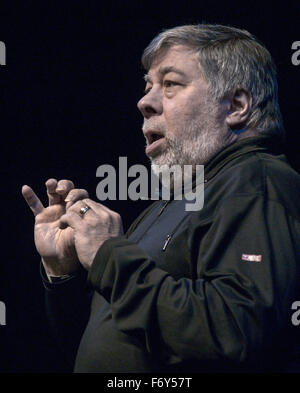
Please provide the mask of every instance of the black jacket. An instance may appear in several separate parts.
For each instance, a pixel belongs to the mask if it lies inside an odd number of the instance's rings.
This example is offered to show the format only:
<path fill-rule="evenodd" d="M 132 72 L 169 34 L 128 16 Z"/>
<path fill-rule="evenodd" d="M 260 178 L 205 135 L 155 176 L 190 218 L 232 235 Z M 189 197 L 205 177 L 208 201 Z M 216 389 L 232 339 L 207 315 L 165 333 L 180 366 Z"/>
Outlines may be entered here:
<path fill-rule="evenodd" d="M 280 151 L 280 146 L 268 137 L 256 137 L 242 140 L 229 146 L 211 160 L 205 168 L 205 192 L 203 209 L 194 213 L 185 210 L 186 200 L 157 201 L 135 221 L 125 236 L 108 240 L 100 247 L 88 275 L 89 288 L 94 290 L 89 317 L 88 296 L 83 296 L 84 275 L 55 286 L 46 284 L 48 312 L 53 325 L 61 338 L 69 333 L 70 347 L 74 350 L 84 328 L 75 363 L 75 372 L 159 372 L 270 371 L 281 371 L 286 369 L 298 332 L 291 322 L 291 304 L 300 299 L 299 275 L 300 271 L 300 177 L 290 166 Z M 77 333 L 77 337 L 70 337 L 71 325 Z M 76 325 L 79 329 L 74 328 L 73 316 L 77 317 Z M 56 310 L 59 302 L 61 311 Z"/>

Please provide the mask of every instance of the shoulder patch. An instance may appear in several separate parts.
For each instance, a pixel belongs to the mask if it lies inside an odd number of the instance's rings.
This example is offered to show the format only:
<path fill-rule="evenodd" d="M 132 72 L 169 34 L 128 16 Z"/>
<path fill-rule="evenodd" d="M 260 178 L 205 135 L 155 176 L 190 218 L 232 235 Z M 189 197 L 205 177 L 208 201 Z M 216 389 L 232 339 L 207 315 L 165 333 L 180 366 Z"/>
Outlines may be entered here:
<path fill-rule="evenodd" d="M 257 262 L 261 262 L 262 260 L 262 255 L 244 254 L 243 253 L 241 259 L 247 261 Z"/>

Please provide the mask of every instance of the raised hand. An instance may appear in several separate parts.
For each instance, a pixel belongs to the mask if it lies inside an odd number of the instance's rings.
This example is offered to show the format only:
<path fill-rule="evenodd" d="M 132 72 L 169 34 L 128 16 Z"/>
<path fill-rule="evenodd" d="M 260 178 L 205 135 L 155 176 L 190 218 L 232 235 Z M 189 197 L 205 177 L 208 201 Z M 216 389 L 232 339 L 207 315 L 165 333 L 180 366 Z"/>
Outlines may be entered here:
<path fill-rule="evenodd" d="M 71 207 L 67 211 L 60 219 L 61 225 L 74 230 L 74 238 L 77 255 L 82 265 L 88 270 L 89 270 L 96 254 L 101 245 L 108 239 L 114 237 L 123 235 L 123 227 L 121 217 L 119 214 L 109 209 L 105 206 L 90 199 L 84 199 L 77 202 Z"/>
<path fill-rule="evenodd" d="M 28 205 L 31 209 L 35 217 L 34 238 L 36 247 L 41 257 L 46 271 L 50 275 L 61 275 L 70 273 L 78 269 L 80 263 L 76 251 L 74 243 L 74 230 L 70 227 L 63 227 L 60 222 L 60 219 L 74 203 L 84 198 L 88 198 L 88 194 L 86 190 L 80 189 L 74 189 L 73 181 L 67 180 L 48 179 L 46 183 L 47 194 L 49 203 L 48 207 L 44 207 L 40 200 L 31 188 L 25 184 L 22 188 L 22 193 Z"/>

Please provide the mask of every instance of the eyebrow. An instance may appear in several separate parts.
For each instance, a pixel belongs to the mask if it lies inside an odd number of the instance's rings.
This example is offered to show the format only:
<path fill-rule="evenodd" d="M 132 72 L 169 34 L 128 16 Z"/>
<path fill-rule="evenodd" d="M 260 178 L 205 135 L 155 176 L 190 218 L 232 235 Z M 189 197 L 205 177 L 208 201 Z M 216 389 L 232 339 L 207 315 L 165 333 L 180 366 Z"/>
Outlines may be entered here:
<path fill-rule="evenodd" d="M 184 72 L 177 68 L 173 66 L 166 66 L 164 67 L 160 67 L 158 71 L 158 72 L 161 76 L 165 76 L 164 75 L 171 72 L 176 73 L 182 76 L 186 76 L 186 74 Z M 144 77 L 145 82 L 151 82 L 151 77 L 148 75 L 150 74 L 145 74 Z"/>

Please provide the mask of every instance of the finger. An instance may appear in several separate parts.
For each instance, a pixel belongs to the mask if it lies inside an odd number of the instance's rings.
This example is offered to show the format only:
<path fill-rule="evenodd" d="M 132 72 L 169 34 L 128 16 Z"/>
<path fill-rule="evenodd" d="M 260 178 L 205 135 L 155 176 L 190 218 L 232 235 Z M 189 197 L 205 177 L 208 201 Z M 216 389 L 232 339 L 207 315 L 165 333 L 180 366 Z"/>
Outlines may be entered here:
<path fill-rule="evenodd" d="M 98 203 L 90 199 L 83 199 L 82 201 L 90 207 L 96 212 L 100 214 L 100 213 L 104 211 L 108 213 L 115 213 L 114 211 L 108 208 L 104 205 L 100 203 Z"/>
<path fill-rule="evenodd" d="M 89 197 L 89 196 L 88 192 L 84 189 L 74 189 L 70 191 L 65 199 L 66 204 L 66 208 L 69 209 L 72 205 L 78 201 Z"/>
<path fill-rule="evenodd" d="M 22 194 L 28 205 L 32 211 L 34 215 L 35 216 L 40 213 L 41 213 L 44 208 L 44 207 L 40 200 L 34 192 L 30 186 L 24 185 L 22 188 Z"/>
<path fill-rule="evenodd" d="M 83 221 L 81 217 L 73 211 L 68 211 L 67 213 L 63 215 L 60 219 L 60 228 L 65 228 L 69 226 L 70 227 L 76 231 L 77 230 L 81 227 L 82 227 Z"/>
<path fill-rule="evenodd" d="M 46 186 L 49 204 L 49 206 L 60 203 L 61 201 L 61 196 L 56 193 L 57 181 L 56 179 L 50 178 L 52 179 L 48 179 L 45 184 Z"/>
<path fill-rule="evenodd" d="M 83 200 L 79 200 L 68 209 L 68 212 L 73 212 L 77 214 L 82 220 L 83 216 L 88 215 L 86 214 L 90 215 L 93 210 L 87 203 L 82 201 Z M 89 208 L 86 213 L 82 214 L 83 213 L 80 213 L 81 208 L 85 208 L 83 207 L 87 207 Z"/>
<path fill-rule="evenodd" d="M 56 192 L 56 193 L 62 196 L 62 200 L 64 200 L 68 194 L 73 188 L 74 190 L 74 184 L 71 180 L 67 180 L 63 179 L 65 180 L 61 180 L 57 183 Z"/>

